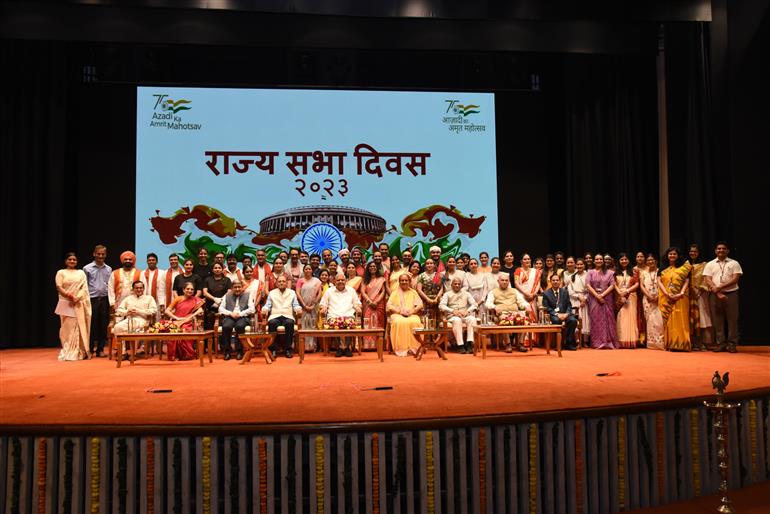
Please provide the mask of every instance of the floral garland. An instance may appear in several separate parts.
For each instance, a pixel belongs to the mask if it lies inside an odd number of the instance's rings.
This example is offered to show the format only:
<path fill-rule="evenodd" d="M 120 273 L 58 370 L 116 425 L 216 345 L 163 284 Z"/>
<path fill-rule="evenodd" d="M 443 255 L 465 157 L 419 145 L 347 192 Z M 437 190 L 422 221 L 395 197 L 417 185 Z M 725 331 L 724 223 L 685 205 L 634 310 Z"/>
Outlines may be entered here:
<path fill-rule="evenodd" d="M 529 430 L 529 510 L 530 514 L 537 514 L 537 467 L 538 441 L 537 424 L 531 423 Z"/>
<path fill-rule="evenodd" d="M 46 510 L 46 489 L 47 455 L 47 438 L 38 438 L 37 465 L 37 478 L 38 500 L 38 513 L 45 514 Z"/>
<path fill-rule="evenodd" d="M 325 493 L 324 472 L 324 461 L 325 457 L 324 452 L 324 436 L 318 435 L 315 439 L 315 466 L 316 473 L 315 477 L 316 505 L 316 512 L 320 514 L 324 512 Z"/>
<path fill-rule="evenodd" d="M 625 471 L 626 447 L 626 419 L 624 416 L 620 416 L 618 420 L 617 429 L 617 446 L 618 455 L 617 464 L 617 477 L 618 481 L 617 490 L 619 511 L 625 511 L 625 505 L 626 475 Z"/>
<path fill-rule="evenodd" d="M 372 514 L 380 514 L 380 489 L 379 466 L 379 434 L 373 432 L 371 442 L 372 479 Z"/>
<path fill-rule="evenodd" d="M 486 428 L 480 428 L 478 434 L 479 473 L 479 504 L 481 513 L 485 513 L 487 510 L 487 497 L 486 492 L 487 488 L 486 481 L 486 455 L 487 451 L 486 438 Z"/>
<path fill-rule="evenodd" d="M 163 319 L 156 322 L 146 329 L 148 333 L 178 333 L 182 332 L 181 327 L 172 320 Z"/>
<path fill-rule="evenodd" d="M 757 429 L 757 404 L 755 400 L 750 400 L 748 404 L 750 441 L 751 461 L 751 475 L 755 480 L 759 481 L 760 479 L 758 465 L 758 452 Z"/>
<path fill-rule="evenodd" d="M 500 317 L 498 323 L 501 326 L 521 326 L 530 325 L 531 321 L 529 317 L 525 314 L 525 311 L 510 311 L 508 312 L 504 312 Z"/>
<path fill-rule="evenodd" d="M 691 463 L 691 474 L 693 478 L 693 483 L 695 496 L 697 497 L 701 496 L 701 475 L 700 452 L 699 429 L 699 413 L 697 409 L 690 409 L 690 421 Z"/>
<path fill-rule="evenodd" d="M 211 446 L 212 442 L 211 437 L 206 436 L 202 438 L 201 480 L 202 482 L 202 508 L 204 514 L 211 514 Z"/>
<path fill-rule="evenodd" d="M 356 321 L 354 317 L 328 317 L 323 323 L 323 328 L 326 329 L 343 330 L 352 329 L 356 328 Z"/>
<path fill-rule="evenodd" d="M 63 514 L 71 514 L 73 481 L 72 475 L 73 467 L 73 451 L 74 443 L 68 439 L 64 443 L 64 478 L 63 476 L 64 495 L 62 503 L 62 510 Z"/>
<path fill-rule="evenodd" d="M 155 456 L 154 437 L 148 437 L 145 439 L 146 443 L 146 510 L 147 514 L 154 514 L 155 484 Z"/>
<path fill-rule="evenodd" d="M 265 439 L 259 439 L 258 444 L 259 468 L 259 486 L 260 508 L 260 514 L 267 514 L 267 447 Z"/>
<path fill-rule="evenodd" d="M 661 412 L 656 412 L 656 438 L 657 460 L 657 478 L 658 494 L 659 496 L 658 501 L 662 503 L 665 492 L 665 464 L 664 460 L 665 452 L 665 431 L 664 414 Z"/>
<path fill-rule="evenodd" d="M 429 514 L 435 514 L 435 476 L 434 453 L 433 434 L 432 430 L 425 433 L 425 449 L 426 471 L 426 477 L 427 485 L 426 496 L 427 510 Z"/>
<path fill-rule="evenodd" d="M 584 466 L 583 443 L 583 427 L 582 420 L 576 420 L 574 429 L 575 449 L 575 494 L 577 513 L 582 514 L 584 507 Z"/>
<path fill-rule="evenodd" d="M 90 489 L 90 512 L 93 514 L 98 514 L 100 511 L 100 501 L 101 457 L 101 442 L 99 438 L 95 437 L 90 439 L 90 470 L 91 474 Z"/>

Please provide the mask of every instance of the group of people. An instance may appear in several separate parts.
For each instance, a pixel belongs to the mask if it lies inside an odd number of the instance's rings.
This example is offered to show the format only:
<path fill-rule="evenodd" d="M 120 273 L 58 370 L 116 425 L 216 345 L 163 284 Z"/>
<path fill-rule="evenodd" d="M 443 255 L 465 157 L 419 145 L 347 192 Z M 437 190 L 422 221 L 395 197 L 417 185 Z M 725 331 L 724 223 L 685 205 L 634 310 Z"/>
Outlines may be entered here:
<path fill-rule="evenodd" d="M 142 330 L 164 316 L 189 331 L 202 315 L 204 329 L 213 328 L 217 313 L 222 327 L 221 344 L 225 359 L 243 356 L 239 337 L 254 320 L 267 324 L 269 332 L 280 332 L 271 350 L 292 358 L 294 326 L 310 329 L 341 319 L 357 318 L 364 327 L 383 328 L 389 322 L 392 348 L 397 356 L 411 355 L 420 347 L 412 329 L 443 319 L 452 327 L 455 348 L 461 353 L 472 353 L 473 331 L 480 319 L 493 323 L 512 316 L 566 325 L 566 349 L 578 348 L 577 326 L 583 343 L 598 349 L 646 347 L 676 351 L 711 349 L 734 352 L 738 339 L 738 281 L 743 273 L 738 262 L 728 257 L 730 247 L 722 241 L 716 245 L 716 259 L 703 263 L 698 245 L 690 245 L 686 262 L 677 248 L 669 248 L 664 255 L 668 266 L 660 271 L 655 255 L 637 252 L 634 264 L 624 252 L 616 257 L 588 253 L 578 258 L 558 252 L 534 259 L 524 253 L 516 267 L 513 253 L 507 250 L 501 259 L 482 251 L 478 258 L 465 254 L 445 257 L 438 246 L 431 247 L 429 256 L 420 264 L 409 250 L 394 255 L 384 242 L 366 258 L 361 248 L 341 249 L 336 260 L 329 249 L 314 255 L 295 248 L 280 253 L 270 265 L 263 249 L 241 259 L 218 251 L 210 261 L 207 249 L 201 248 L 195 261 L 170 254 L 168 269 L 159 269 L 157 254 L 147 254 L 145 270 L 138 270 L 134 252 L 122 252 L 119 269 L 112 270 L 105 262 L 107 251 L 101 244 L 93 249 L 93 261 L 79 270 L 75 254 L 66 254 L 65 267 L 56 274 L 61 345 L 60 361 L 103 356 L 111 313 L 117 317 L 113 332 Z M 169 359 L 194 359 L 193 343 L 181 340 L 168 345 Z M 533 336 L 503 342 L 506 351 L 525 351 L 524 344 L 536 344 Z M 352 338 L 340 339 L 336 356 L 352 356 Z M 365 337 L 359 342 L 363 349 L 376 349 L 375 338 Z M 319 341 L 305 337 L 306 352 L 315 350 Z"/>

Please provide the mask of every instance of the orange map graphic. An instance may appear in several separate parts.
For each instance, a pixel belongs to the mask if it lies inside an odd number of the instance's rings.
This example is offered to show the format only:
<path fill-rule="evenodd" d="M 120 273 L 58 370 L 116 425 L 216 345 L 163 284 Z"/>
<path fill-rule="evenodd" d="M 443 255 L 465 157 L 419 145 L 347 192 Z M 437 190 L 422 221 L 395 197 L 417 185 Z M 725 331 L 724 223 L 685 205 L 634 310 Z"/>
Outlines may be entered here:
<path fill-rule="evenodd" d="M 161 240 L 165 244 L 175 243 L 179 237 L 186 232 L 182 229 L 182 224 L 190 219 L 195 220 L 195 226 L 202 231 L 211 233 L 221 238 L 237 236 L 237 230 L 250 230 L 245 226 L 240 224 L 233 218 L 227 216 L 222 212 L 214 208 L 203 205 L 196 205 L 191 209 L 185 206 L 169 217 L 159 217 L 160 212 L 156 210 L 157 216 L 150 218 L 153 230 L 157 232 Z"/>
<path fill-rule="evenodd" d="M 406 237 L 416 237 L 418 229 L 424 238 L 431 234 L 433 239 L 439 239 L 452 233 L 455 227 L 450 223 L 445 223 L 440 220 L 434 220 L 435 216 L 442 213 L 448 217 L 454 219 L 457 223 L 456 227 L 459 233 L 467 235 L 471 238 L 475 237 L 480 232 L 480 228 L 486 219 L 486 215 L 478 218 L 464 216 L 453 204 L 448 208 L 441 205 L 432 205 L 414 212 L 406 217 L 401 224 L 401 233 Z"/>
<path fill-rule="evenodd" d="M 279 244 L 284 240 L 292 240 L 300 233 L 302 229 L 292 229 L 282 232 L 268 235 L 257 233 L 215 208 L 203 205 L 196 205 L 192 208 L 184 207 L 168 217 L 161 217 L 156 209 L 157 216 L 150 218 L 153 231 L 157 232 L 161 241 L 165 244 L 176 243 L 179 237 L 187 232 L 181 227 L 187 220 L 194 220 L 194 225 L 200 230 L 221 238 L 238 236 L 238 231 L 246 231 L 253 234 L 252 242 L 257 245 Z M 481 225 L 486 221 L 486 216 L 475 217 L 465 215 L 454 206 L 431 205 L 406 216 L 402 221 L 400 233 L 407 237 L 416 237 L 420 231 L 421 236 L 433 240 L 444 238 L 456 231 L 471 238 L 479 234 Z M 368 248 L 382 239 L 384 233 L 375 234 L 347 229 L 341 229 L 345 235 L 347 246 Z M 445 222 L 435 217 L 441 213 L 455 222 Z M 394 225 L 388 232 L 398 232 Z"/>

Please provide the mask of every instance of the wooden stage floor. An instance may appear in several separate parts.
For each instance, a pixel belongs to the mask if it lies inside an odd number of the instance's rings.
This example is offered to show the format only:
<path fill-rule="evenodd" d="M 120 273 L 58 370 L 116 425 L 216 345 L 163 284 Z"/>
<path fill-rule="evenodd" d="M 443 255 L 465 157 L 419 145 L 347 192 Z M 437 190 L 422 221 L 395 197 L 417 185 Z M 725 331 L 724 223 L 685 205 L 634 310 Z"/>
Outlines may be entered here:
<path fill-rule="evenodd" d="M 57 362 L 57 349 L 0 350 L 0 429 L 44 431 L 57 428 L 76 429 L 120 427 L 177 429 L 181 426 L 286 430 L 317 425 L 327 428 L 367 422 L 386 427 L 462 422 L 471 416 L 475 424 L 495 421 L 581 416 L 610 411 L 635 411 L 660 403 L 681 404 L 712 395 L 711 378 L 714 371 L 730 371 L 731 381 L 728 390 L 732 394 L 770 388 L 770 346 L 741 347 L 739 353 L 672 353 L 646 349 L 605 351 L 583 349 L 564 353 L 563 359 L 539 349 L 526 354 L 508 354 L 492 351 L 486 360 L 468 355 L 449 354 L 449 360 L 441 361 L 432 353 L 419 361 L 387 355 L 381 364 L 373 351 L 360 357 L 337 359 L 309 353 L 304 364 L 280 357 L 272 366 L 257 358 L 247 365 L 217 360 L 201 369 L 197 361 L 177 362 L 138 359 L 137 364 L 116 369 L 114 361 L 103 359 L 74 362 Z M 152 389 L 172 389 L 171 393 L 151 393 Z"/>

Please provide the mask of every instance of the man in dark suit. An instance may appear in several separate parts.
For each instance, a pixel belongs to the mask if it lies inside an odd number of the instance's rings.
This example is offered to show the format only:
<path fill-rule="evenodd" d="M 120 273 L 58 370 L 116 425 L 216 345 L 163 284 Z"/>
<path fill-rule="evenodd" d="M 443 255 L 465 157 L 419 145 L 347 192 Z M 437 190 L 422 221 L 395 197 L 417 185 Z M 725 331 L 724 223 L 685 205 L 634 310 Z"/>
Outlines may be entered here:
<path fill-rule="evenodd" d="M 550 318 L 552 324 L 558 324 L 565 323 L 566 327 L 566 340 L 565 349 L 570 350 L 576 350 L 575 332 L 577 325 L 577 319 L 573 313 L 568 291 L 566 288 L 560 288 L 561 280 L 558 274 L 555 274 L 550 277 L 550 283 L 551 287 L 544 293 L 543 300 L 543 305 L 546 309 Z"/>

